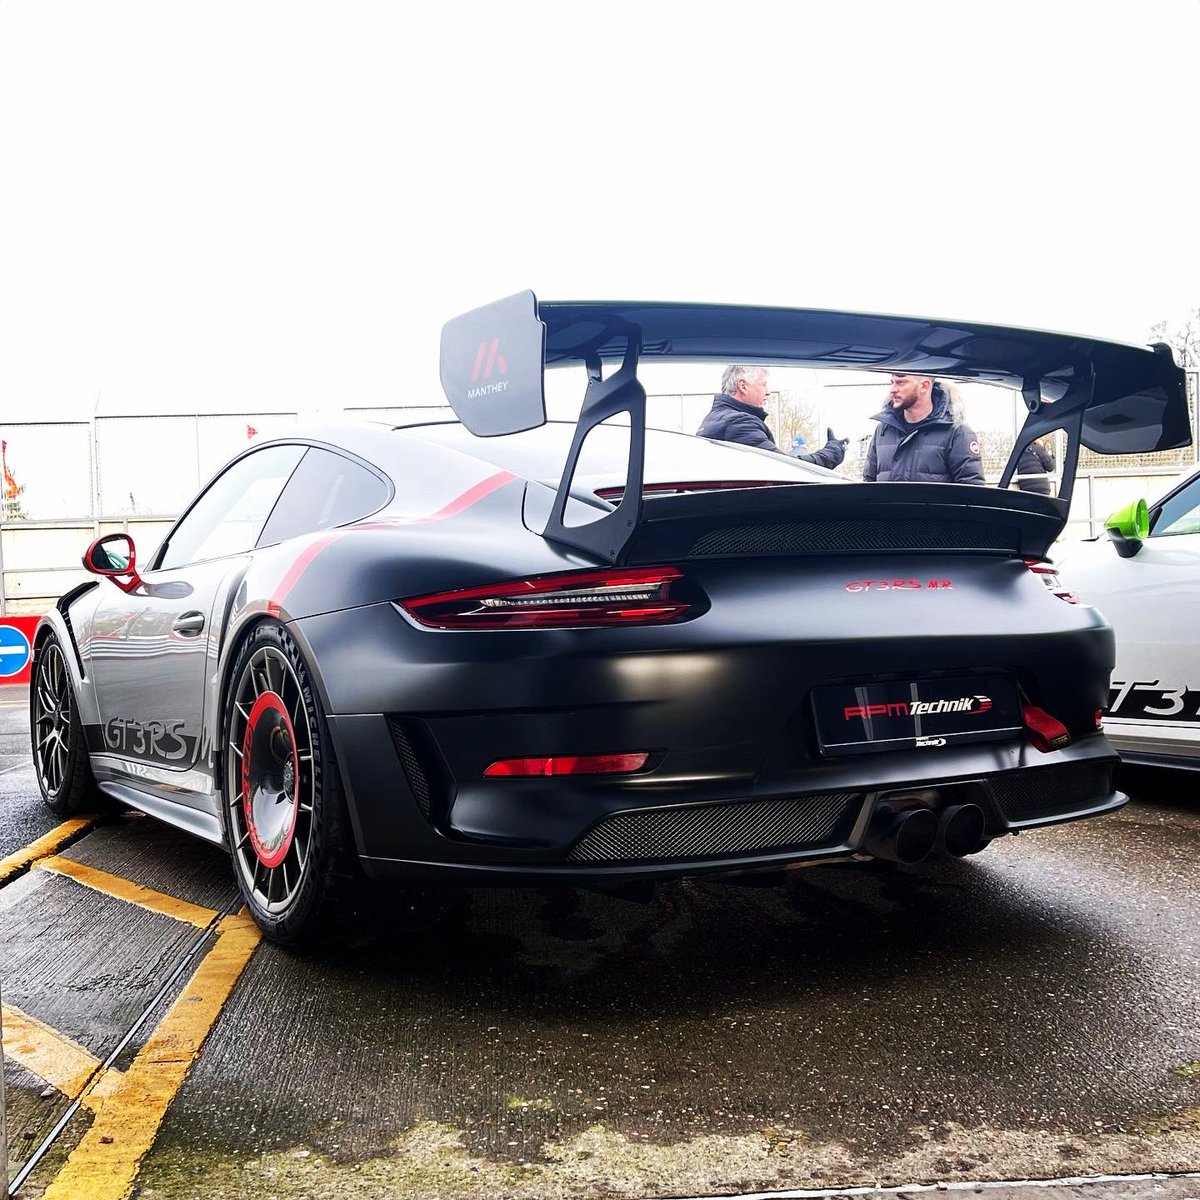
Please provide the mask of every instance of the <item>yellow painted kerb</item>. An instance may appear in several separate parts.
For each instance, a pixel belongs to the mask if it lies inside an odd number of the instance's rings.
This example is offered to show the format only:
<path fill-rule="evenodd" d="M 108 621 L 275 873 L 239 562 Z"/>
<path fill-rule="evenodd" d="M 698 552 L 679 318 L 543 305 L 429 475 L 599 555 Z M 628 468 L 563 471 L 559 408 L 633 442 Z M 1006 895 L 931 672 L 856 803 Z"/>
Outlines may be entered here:
<path fill-rule="evenodd" d="M 71 842 L 84 834 L 97 823 L 98 817 L 83 817 L 66 821 L 48 834 L 23 848 L 0 860 L 0 886 L 25 871 L 42 859 L 55 854 Z"/>
<path fill-rule="evenodd" d="M 102 1079 L 93 1079 L 102 1063 L 87 1050 L 62 1034 L 11 1005 L 0 1005 L 2 1014 L 3 1048 L 5 1057 L 52 1086 L 70 1099 L 74 1099 L 90 1082 L 89 1095 L 84 1103 L 92 1107 L 92 1097 L 101 1098 L 122 1080 L 122 1073 L 111 1068 Z"/>
<path fill-rule="evenodd" d="M 244 911 L 219 922 L 217 940 L 182 992 L 125 1073 L 123 1081 L 105 1098 L 91 1097 L 96 1114 L 93 1123 L 45 1193 L 43 1200 L 124 1200 L 131 1194 L 142 1159 L 151 1147 L 167 1111 L 262 935 Z"/>
<path fill-rule="evenodd" d="M 60 856 L 50 856 L 35 864 L 37 868 L 68 877 L 95 890 L 159 914 L 183 921 L 202 929 L 207 928 L 217 915 L 215 910 L 204 908 L 140 885 L 126 879 Z"/>

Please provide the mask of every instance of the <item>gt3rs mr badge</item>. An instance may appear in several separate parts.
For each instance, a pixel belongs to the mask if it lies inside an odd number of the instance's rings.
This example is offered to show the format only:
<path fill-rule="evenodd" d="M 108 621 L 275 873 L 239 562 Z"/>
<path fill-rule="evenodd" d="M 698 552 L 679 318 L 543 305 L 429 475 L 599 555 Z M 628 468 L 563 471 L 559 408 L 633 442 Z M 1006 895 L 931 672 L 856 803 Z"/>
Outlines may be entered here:
<path fill-rule="evenodd" d="M 879 592 L 888 591 L 952 590 L 952 580 L 932 579 L 925 581 L 917 579 L 888 579 L 873 580 L 851 581 L 844 585 L 844 590 L 853 593 L 873 591 Z"/>

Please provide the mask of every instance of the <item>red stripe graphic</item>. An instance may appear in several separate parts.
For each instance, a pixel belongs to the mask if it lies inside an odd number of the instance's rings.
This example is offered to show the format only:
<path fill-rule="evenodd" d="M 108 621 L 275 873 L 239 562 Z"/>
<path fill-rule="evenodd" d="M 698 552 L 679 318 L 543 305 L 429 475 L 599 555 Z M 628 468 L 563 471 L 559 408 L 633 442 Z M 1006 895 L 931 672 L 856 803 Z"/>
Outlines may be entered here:
<path fill-rule="evenodd" d="M 267 604 L 267 613 L 274 617 L 279 617 L 284 603 L 291 591 L 315 558 L 329 545 L 353 530 L 370 529 L 382 529 L 437 522 L 459 514 L 472 506 L 500 487 L 519 477 L 506 471 L 500 471 L 474 485 L 435 513 L 425 516 L 351 527 L 329 533 L 306 546 L 289 569 Z"/>
<path fill-rule="evenodd" d="M 445 519 L 458 514 L 481 500 L 495 490 L 519 477 L 505 471 L 502 471 L 485 479 L 457 497 L 440 510 L 428 516 L 401 520 L 377 527 L 388 527 L 392 525 L 425 524 Z"/>

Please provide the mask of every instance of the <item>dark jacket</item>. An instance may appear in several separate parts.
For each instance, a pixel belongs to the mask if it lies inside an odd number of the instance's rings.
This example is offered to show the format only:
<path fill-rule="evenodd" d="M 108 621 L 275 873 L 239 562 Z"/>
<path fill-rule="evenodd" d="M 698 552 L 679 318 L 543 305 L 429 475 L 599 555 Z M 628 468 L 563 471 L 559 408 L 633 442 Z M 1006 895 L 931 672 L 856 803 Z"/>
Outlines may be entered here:
<path fill-rule="evenodd" d="M 1016 474 L 1020 476 L 1034 476 L 1034 478 L 1018 478 L 1017 483 L 1019 489 L 1051 496 L 1052 490 L 1048 474 L 1055 469 L 1054 455 L 1035 441 L 1025 447 L 1018 458 Z"/>
<path fill-rule="evenodd" d="M 712 407 L 704 419 L 698 431 L 698 436 L 718 440 L 729 441 L 774 451 L 778 449 L 767 426 L 765 410 L 745 403 L 725 394 L 714 395 Z"/>
<path fill-rule="evenodd" d="M 956 425 L 950 412 L 948 399 L 941 387 L 935 387 L 933 408 L 927 419 L 915 424 L 907 423 L 901 414 L 889 406 L 873 417 L 879 423 L 868 451 L 863 473 L 865 481 L 984 483 L 978 437 L 967 425 Z"/>
<path fill-rule="evenodd" d="M 747 404 L 725 394 L 714 395 L 712 407 L 697 432 L 700 437 L 733 442 L 782 453 L 775 443 L 767 426 L 765 410 Z M 830 469 L 840 464 L 845 456 L 845 448 L 841 442 L 831 437 L 825 446 L 815 451 L 798 452 L 790 456 Z"/>

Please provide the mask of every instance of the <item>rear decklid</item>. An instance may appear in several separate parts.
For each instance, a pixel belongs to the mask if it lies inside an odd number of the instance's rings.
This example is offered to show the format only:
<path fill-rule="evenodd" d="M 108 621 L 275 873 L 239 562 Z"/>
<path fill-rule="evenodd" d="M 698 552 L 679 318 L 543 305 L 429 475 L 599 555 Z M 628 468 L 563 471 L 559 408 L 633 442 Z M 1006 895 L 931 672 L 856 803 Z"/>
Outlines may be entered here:
<path fill-rule="evenodd" d="M 863 483 L 766 488 L 645 497 L 641 519 L 626 548 L 626 561 L 634 565 L 663 560 L 741 556 L 813 554 L 976 553 L 1041 559 L 1061 530 L 1067 506 L 1062 501 L 1033 493 L 1013 492 L 962 485 Z"/>

